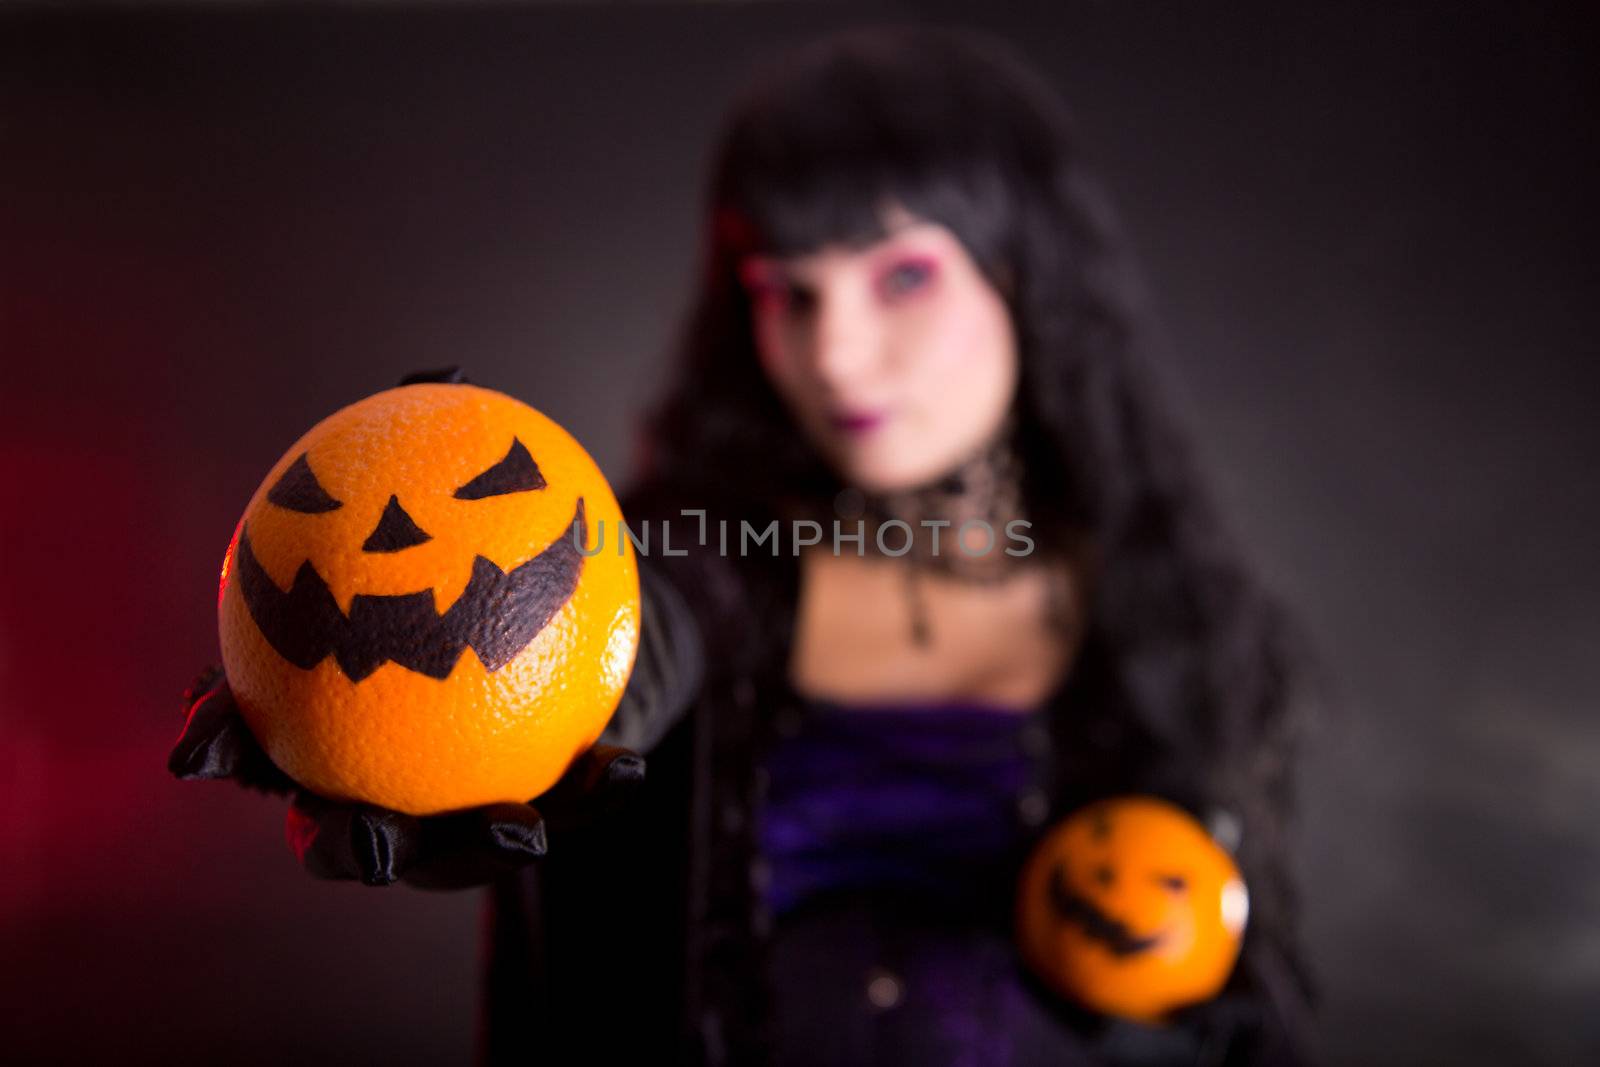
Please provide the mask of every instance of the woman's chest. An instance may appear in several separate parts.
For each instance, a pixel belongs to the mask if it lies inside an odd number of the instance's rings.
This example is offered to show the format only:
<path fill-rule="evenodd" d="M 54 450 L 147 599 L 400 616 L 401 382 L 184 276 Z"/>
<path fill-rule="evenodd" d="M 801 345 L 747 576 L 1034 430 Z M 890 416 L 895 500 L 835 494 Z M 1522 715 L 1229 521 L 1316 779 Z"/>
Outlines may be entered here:
<path fill-rule="evenodd" d="M 1043 702 L 1066 677 L 1081 634 L 1079 601 L 1071 574 L 1064 567 L 1023 569 L 999 583 L 976 583 L 926 571 L 916 576 L 917 589 L 910 588 L 911 571 L 904 561 L 817 553 L 802 560 L 800 593 L 789 673 L 796 690 L 844 701 L 873 702 L 956 699 L 1027 709 Z M 926 625 L 926 642 L 913 638 L 918 598 Z"/>

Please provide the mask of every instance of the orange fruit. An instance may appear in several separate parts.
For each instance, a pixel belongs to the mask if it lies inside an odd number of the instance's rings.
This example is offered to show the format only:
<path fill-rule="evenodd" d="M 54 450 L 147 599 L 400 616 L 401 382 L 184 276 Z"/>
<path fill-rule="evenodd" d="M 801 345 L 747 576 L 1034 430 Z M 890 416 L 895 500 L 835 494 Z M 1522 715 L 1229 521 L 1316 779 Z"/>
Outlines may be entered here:
<path fill-rule="evenodd" d="M 302 786 L 332 799 L 363 802 L 420 815 L 503 801 L 525 802 L 543 793 L 600 734 L 618 704 L 636 653 L 639 635 L 638 577 L 632 545 L 620 533 L 619 504 L 597 465 L 574 438 L 542 413 L 504 394 L 471 385 L 428 383 L 393 388 L 338 410 L 302 436 L 274 466 L 251 498 L 225 555 L 219 598 L 219 631 L 225 671 L 242 715 L 268 755 Z"/>
<path fill-rule="evenodd" d="M 1017 912 L 1018 944 L 1025 962 L 1049 987 L 1097 1012 L 1155 1023 L 1175 1008 L 1214 997 L 1226 982 L 1237 958 L 1249 907 L 1245 886 L 1232 859 L 1191 816 L 1175 805 L 1154 797 L 1136 796 L 1097 801 L 1066 818 L 1043 836 L 1025 865 L 1018 886 Z"/>

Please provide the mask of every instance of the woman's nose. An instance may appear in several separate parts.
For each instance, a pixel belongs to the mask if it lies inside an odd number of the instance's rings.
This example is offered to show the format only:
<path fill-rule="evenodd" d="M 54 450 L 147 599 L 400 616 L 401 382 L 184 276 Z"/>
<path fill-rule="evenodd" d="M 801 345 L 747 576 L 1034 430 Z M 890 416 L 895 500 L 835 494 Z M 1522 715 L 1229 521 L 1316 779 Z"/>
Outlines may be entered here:
<path fill-rule="evenodd" d="M 843 301 L 834 301 L 831 306 L 826 302 L 819 306 L 813 338 L 813 359 L 817 375 L 831 384 L 841 384 L 858 378 L 871 370 L 879 358 L 880 336 L 870 314 Z"/>

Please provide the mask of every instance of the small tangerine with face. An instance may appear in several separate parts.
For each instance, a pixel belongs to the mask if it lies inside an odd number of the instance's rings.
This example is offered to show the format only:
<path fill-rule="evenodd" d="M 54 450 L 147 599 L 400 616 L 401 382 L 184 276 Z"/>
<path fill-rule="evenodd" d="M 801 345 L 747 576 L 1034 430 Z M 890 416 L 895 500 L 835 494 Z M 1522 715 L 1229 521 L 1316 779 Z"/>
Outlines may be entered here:
<path fill-rule="evenodd" d="M 621 698 L 639 641 L 638 580 L 632 546 L 624 536 L 603 544 L 605 526 L 620 535 L 621 509 L 595 462 L 565 430 L 535 409 L 502 393 L 466 384 L 420 383 L 380 392 L 333 413 L 302 436 L 274 466 L 247 505 L 225 556 L 219 599 L 219 632 L 226 675 L 246 723 L 274 762 L 313 793 L 423 815 L 503 801 L 525 802 L 543 793 L 600 734 Z"/>
<path fill-rule="evenodd" d="M 1176 805 L 1154 797 L 1136 796 L 1102 800 L 1077 811 L 1044 834 L 1024 867 L 1018 887 L 1017 934 L 1024 963 L 1050 987 L 1096 1012 L 1154 1023 L 1178 1007 L 1210 999 L 1221 990 L 1236 963 L 1249 906 L 1244 883 L 1233 860 L 1196 820 Z"/>

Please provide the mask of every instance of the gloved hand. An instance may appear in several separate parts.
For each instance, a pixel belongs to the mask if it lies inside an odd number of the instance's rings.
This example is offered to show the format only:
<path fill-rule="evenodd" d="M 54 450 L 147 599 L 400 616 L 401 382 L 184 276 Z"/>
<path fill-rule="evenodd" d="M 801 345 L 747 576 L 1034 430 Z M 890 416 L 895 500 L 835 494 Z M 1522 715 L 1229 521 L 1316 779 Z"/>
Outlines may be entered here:
<path fill-rule="evenodd" d="M 559 782 L 539 798 L 540 803 L 499 803 L 442 815 L 419 817 L 369 805 L 335 802 L 305 790 L 273 763 L 250 732 L 236 705 L 222 670 L 213 668 L 203 673 L 185 693 L 188 720 L 168 759 L 168 769 L 181 780 L 232 778 L 243 786 L 278 795 L 293 794 L 286 827 L 289 844 L 309 872 L 320 878 L 358 880 L 369 885 L 387 885 L 398 881 L 424 888 L 458 888 L 485 883 L 546 853 L 548 826 L 557 830 L 586 823 L 616 807 L 644 781 L 644 759 L 630 749 L 597 744 L 578 759 Z"/>

